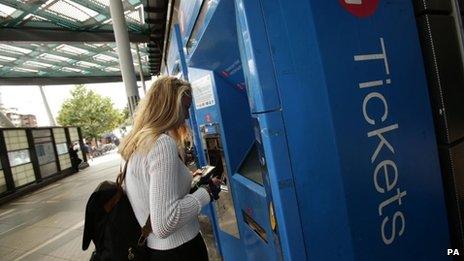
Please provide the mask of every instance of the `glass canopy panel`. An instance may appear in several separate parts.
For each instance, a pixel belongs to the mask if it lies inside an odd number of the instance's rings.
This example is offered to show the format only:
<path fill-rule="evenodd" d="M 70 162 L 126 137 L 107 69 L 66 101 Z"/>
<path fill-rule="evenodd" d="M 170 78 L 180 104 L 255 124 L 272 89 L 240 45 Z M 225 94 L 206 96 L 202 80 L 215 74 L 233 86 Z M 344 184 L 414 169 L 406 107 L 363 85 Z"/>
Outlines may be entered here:
<path fill-rule="evenodd" d="M 12 16 L 15 11 L 17 11 L 17 9 L 11 7 L 0 3 L 0 17 L 6 18 Z"/>
<path fill-rule="evenodd" d="M 109 76 L 121 76 L 116 46 L 114 42 L 68 42 L 64 43 L 54 42 L 41 42 L 22 40 L 17 42 L 0 39 L 0 78 L 30 77 L 35 78 Z M 67 32 L 106 33 L 112 33 L 112 21 L 109 8 L 110 0 L 0 0 L 0 29 L 5 28 L 10 30 L 19 29 L 58 30 Z M 144 22 L 143 0 L 123 0 L 123 6 L 129 33 L 148 36 L 148 25 Z M 145 43 L 139 45 L 142 67 L 144 75 L 150 75 L 147 47 Z M 137 75 L 139 70 L 137 54 L 135 50 L 135 43 L 131 43 L 132 55 Z M 29 34 L 25 30 L 19 34 Z"/>
<path fill-rule="evenodd" d="M 95 11 L 79 4 L 75 2 L 67 0 L 61 0 L 63 1 L 58 1 L 54 3 L 48 7 L 48 10 L 51 11 L 55 12 L 56 14 L 60 14 L 70 18 L 74 20 L 77 20 L 81 22 L 87 21 L 88 19 L 93 18 L 99 14 Z"/>
<path fill-rule="evenodd" d="M 16 60 L 16 58 L 7 56 L 4 56 L 0 55 L 0 61 L 7 62 L 11 62 Z"/>
<path fill-rule="evenodd" d="M 0 27 L 18 27 L 49 28 L 59 28 L 75 30 L 98 31 L 111 31 L 111 17 L 109 7 L 110 0 L 59 0 L 37 1 L 13 0 L 0 0 Z M 129 31 L 134 32 L 142 32 L 148 28 L 144 24 L 143 12 L 139 12 L 143 6 L 141 0 L 133 0 L 129 1 L 123 1 L 126 19 Z"/>
<path fill-rule="evenodd" d="M 15 42 L 8 42 L 0 44 L 0 77 L 53 77 L 106 76 L 117 76 L 121 75 L 120 71 L 116 45 L 115 43 L 68 43 L 64 44 L 56 43 L 37 43 Z M 139 44 L 140 53 L 142 60 L 142 67 L 145 75 L 149 75 L 149 69 L 147 61 L 148 54 L 146 44 Z M 132 44 L 132 58 L 138 72 L 138 61 L 137 54 L 135 50 L 135 44 Z"/>

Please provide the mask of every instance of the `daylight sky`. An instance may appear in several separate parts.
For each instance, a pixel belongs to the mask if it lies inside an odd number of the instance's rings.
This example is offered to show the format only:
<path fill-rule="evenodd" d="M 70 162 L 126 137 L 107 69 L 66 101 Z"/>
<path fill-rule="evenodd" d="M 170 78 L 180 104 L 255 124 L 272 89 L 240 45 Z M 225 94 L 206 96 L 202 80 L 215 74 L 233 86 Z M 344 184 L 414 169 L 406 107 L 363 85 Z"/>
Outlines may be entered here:
<path fill-rule="evenodd" d="M 45 107 L 43 103 L 39 88 L 38 86 L 0 86 L 1 101 L 6 108 L 13 107 L 17 108 L 19 113 L 24 114 L 36 114 L 38 126 L 49 126 L 49 122 Z M 93 90 L 100 95 L 108 97 L 112 100 L 116 108 L 121 109 L 125 107 L 127 102 L 125 88 L 122 82 L 116 83 L 85 84 L 87 87 Z M 63 102 L 70 97 L 70 92 L 75 85 L 54 85 L 52 86 L 44 86 L 44 91 L 53 115 L 56 118 Z M 144 96 L 142 88 L 139 88 L 139 93 L 142 98 Z M 147 90 L 151 83 L 152 82 L 146 82 Z M 141 86 L 140 81 L 137 85 Z"/>

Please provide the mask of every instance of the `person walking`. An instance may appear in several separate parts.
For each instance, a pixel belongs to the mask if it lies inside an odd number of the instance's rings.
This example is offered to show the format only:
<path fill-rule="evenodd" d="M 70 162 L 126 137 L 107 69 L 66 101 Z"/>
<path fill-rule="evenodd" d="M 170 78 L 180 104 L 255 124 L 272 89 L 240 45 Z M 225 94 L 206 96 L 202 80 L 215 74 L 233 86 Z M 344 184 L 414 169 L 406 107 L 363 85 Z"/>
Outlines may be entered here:
<path fill-rule="evenodd" d="M 84 143 L 82 150 L 85 154 L 88 160 L 92 161 L 93 159 L 91 152 L 91 147 L 89 146 L 91 146 L 90 142 L 85 142 L 87 143 Z"/>
<path fill-rule="evenodd" d="M 192 174 L 181 159 L 179 149 L 183 144 L 181 132 L 184 124 L 189 115 L 188 111 L 192 101 L 192 90 L 189 83 L 173 77 L 163 77 L 155 81 L 145 97 L 141 101 L 136 111 L 132 130 L 123 140 L 119 148 L 120 155 L 127 163 L 127 173 L 125 179 L 125 190 L 139 224 L 143 226 L 149 216 L 152 229 L 147 242 L 151 260 L 208 260 L 207 248 L 200 232 L 198 216 L 203 206 L 218 198 L 220 189 L 215 180 L 202 184 L 195 190 L 191 190 Z"/>

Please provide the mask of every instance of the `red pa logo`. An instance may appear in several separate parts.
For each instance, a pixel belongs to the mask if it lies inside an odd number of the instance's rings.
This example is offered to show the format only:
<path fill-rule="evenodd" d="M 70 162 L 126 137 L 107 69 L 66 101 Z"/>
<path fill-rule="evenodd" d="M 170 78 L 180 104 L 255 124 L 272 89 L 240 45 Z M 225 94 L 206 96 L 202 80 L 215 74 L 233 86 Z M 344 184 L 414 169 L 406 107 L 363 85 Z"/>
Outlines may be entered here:
<path fill-rule="evenodd" d="M 340 4 L 349 12 L 355 16 L 360 17 L 366 17 L 370 16 L 374 14 L 377 8 L 380 1 L 381 0 L 339 0 Z"/>

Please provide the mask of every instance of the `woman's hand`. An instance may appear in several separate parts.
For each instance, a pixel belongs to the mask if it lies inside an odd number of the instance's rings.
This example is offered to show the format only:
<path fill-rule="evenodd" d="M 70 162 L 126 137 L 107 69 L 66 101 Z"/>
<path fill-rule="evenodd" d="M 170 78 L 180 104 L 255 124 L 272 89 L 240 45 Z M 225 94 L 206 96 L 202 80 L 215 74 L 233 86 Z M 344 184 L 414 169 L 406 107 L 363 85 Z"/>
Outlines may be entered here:
<path fill-rule="evenodd" d="M 198 169 L 194 172 L 192 172 L 192 176 L 194 177 L 202 174 L 202 170 L 200 169 Z"/>
<path fill-rule="evenodd" d="M 222 180 L 216 177 L 213 177 L 212 179 L 212 183 L 216 186 L 220 186 L 222 182 Z"/>

